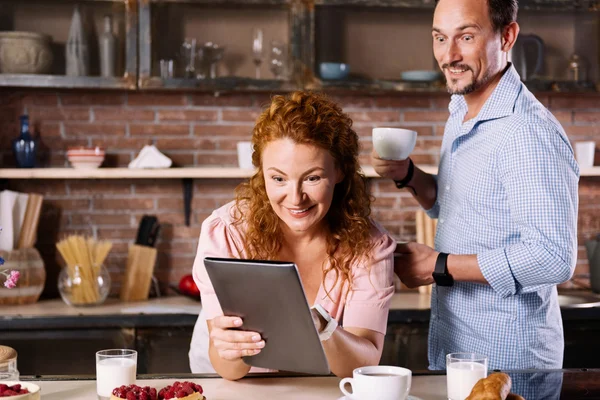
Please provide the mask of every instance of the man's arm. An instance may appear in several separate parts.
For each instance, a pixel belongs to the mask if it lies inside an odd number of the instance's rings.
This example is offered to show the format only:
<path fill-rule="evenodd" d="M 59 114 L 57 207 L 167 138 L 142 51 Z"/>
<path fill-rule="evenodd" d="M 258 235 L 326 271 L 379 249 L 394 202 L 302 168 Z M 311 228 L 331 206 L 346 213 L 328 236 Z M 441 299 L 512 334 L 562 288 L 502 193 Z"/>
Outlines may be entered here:
<path fill-rule="evenodd" d="M 429 210 L 435 206 L 437 195 L 437 182 L 433 175 L 426 173 L 414 165 L 412 178 L 406 184 L 406 188 L 418 202 L 424 210 Z M 408 177 L 410 162 L 410 158 L 403 160 L 384 160 L 379 157 L 375 150 L 373 150 L 371 156 L 372 165 L 377 173 L 382 177 L 392 179 L 396 181 L 401 181 Z"/>
<path fill-rule="evenodd" d="M 430 284 L 434 283 L 433 275 L 434 268 L 439 252 L 423 244 L 412 242 L 409 243 L 399 244 L 396 249 L 394 270 L 404 284 L 411 288 Z M 452 276 L 455 281 L 461 281 L 485 284 L 489 284 L 482 273 L 476 255 L 449 255 L 447 261 L 448 273 Z"/>

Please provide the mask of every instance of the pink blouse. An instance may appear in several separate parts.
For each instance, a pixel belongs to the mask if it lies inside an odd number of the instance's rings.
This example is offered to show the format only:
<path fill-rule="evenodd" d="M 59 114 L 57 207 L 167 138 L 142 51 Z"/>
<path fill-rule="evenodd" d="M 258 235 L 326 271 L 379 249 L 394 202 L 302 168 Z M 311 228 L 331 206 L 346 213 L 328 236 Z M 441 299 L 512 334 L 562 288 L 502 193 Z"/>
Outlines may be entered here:
<path fill-rule="evenodd" d="M 353 286 L 347 297 L 348 285 L 337 282 L 334 287 L 335 277 L 333 272 L 329 273 L 325 280 L 326 289 L 331 289 L 328 296 L 322 282 L 318 292 L 316 302 L 321 305 L 344 327 L 365 328 L 385 334 L 386 330 L 390 301 L 394 292 L 393 273 L 393 253 L 397 243 L 380 225 L 373 221 L 371 240 L 375 243 L 369 264 L 357 263 L 352 267 Z M 222 310 L 209 279 L 203 261 L 205 257 L 246 258 L 243 243 L 244 232 L 241 224 L 235 225 L 231 214 L 234 202 L 231 202 L 216 210 L 203 222 L 196 256 L 193 268 L 194 279 L 200 291 L 204 315 L 207 320 L 223 315 Z"/>

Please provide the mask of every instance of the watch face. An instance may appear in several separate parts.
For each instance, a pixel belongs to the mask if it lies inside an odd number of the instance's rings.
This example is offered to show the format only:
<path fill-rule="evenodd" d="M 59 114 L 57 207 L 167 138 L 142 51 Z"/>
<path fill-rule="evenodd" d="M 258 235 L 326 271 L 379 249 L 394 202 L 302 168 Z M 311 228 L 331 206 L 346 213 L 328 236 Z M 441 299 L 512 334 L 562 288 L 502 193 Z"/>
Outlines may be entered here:
<path fill-rule="evenodd" d="M 439 274 L 433 273 L 433 277 L 435 281 L 438 286 L 453 286 L 454 281 L 452 276 L 448 274 Z"/>

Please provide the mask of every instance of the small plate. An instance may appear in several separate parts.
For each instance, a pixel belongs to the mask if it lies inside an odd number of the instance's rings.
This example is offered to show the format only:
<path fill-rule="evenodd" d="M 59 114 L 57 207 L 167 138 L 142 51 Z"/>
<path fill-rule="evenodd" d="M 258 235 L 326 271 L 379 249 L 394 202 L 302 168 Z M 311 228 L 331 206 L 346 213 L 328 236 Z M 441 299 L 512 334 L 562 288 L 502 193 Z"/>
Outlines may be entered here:
<path fill-rule="evenodd" d="M 408 400 L 423 400 L 420 398 L 415 396 L 409 395 L 407 399 Z M 343 396 L 338 399 L 339 400 L 351 400 L 351 398 L 344 396 Z"/>

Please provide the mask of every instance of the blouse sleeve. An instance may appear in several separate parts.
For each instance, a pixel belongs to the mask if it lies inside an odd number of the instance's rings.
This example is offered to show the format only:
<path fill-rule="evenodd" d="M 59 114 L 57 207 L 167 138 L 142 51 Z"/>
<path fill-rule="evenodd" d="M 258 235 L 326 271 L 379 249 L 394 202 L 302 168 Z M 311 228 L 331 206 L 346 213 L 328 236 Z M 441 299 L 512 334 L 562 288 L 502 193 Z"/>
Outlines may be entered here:
<path fill-rule="evenodd" d="M 343 327 L 365 328 L 385 334 L 387 329 L 387 324 L 390 302 L 395 290 L 393 279 L 394 270 L 393 255 L 396 245 L 396 241 L 385 232 L 377 239 L 373 251 L 373 256 L 368 262 L 354 267 L 352 288 L 349 292 L 344 311 L 343 322 Z"/>
<path fill-rule="evenodd" d="M 235 234 L 227 223 L 215 213 L 214 213 L 203 222 L 200 235 L 197 252 L 193 267 L 193 276 L 196 284 L 200 291 L 205 318 L 209 320 L 217 316 L 223 315 L 221 307 L 209 278 L 203 261 L 205 257 L 240 258 L 240 252 L 234 238 Z"/>

